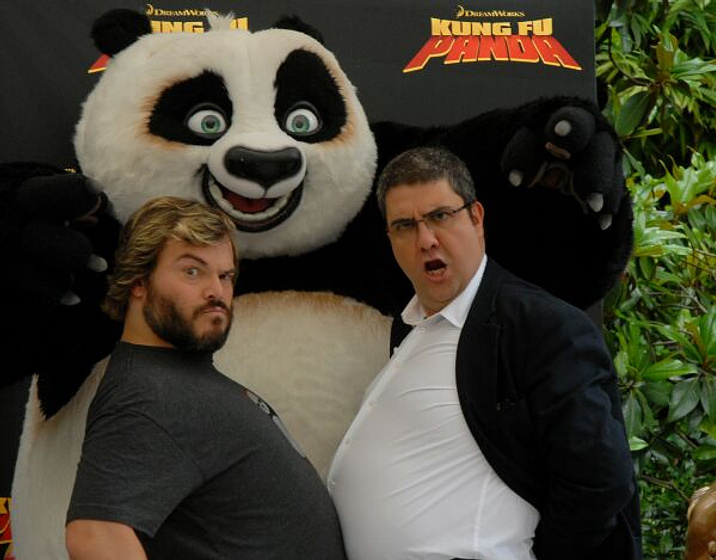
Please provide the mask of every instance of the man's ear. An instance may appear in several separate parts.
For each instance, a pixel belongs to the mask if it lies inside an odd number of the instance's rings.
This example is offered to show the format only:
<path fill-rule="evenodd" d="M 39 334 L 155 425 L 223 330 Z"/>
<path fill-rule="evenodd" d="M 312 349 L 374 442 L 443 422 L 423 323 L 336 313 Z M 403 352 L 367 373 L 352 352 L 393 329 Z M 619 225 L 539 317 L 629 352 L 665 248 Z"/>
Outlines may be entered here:
<path fill-rule="evenodd" d="M 479 201 L 475 200 L 468 208 L 469 213 L 472 220 L 476 225 L 483 225 L 484 221 L 484 208 Z"/>
<path fill-rule="evenodd" d="M 131 296 L 142 299 L 146 294 L 146 279 L 139 279 L 132 285 L 131 292 Z"/>

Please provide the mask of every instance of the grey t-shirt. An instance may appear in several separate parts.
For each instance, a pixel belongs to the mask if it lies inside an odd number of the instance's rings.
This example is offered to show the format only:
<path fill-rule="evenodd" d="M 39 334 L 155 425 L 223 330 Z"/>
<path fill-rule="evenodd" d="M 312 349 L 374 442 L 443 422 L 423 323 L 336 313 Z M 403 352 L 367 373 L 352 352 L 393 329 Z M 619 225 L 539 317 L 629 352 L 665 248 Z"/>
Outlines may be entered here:
<path fill-rule="evenodd" d="M 118 343 L 89 411 L 85 440 L 67 520 L 88 519 L 122 522 L 134 528 L 150 558 L 192 559 L 291 560 L 341 560 L 345 558 L 339 525 L 333 504 L 316 471 L 280 429 L 278 418 L 263 401 L 213 368 L 211 357 L 169 349 Z"/>

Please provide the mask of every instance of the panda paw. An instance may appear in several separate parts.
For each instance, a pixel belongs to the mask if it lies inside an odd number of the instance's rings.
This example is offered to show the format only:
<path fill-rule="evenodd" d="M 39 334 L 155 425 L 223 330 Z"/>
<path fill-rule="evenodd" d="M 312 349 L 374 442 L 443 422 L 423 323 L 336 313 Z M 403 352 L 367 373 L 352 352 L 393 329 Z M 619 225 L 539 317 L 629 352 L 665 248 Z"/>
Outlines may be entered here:
<path fill-rule="evenodd" d="M 71 173 L 65 174 L 37 176 L 27 179 L 18 186 L 15 200 L 18 213 L 23 216 L 19 234 L 19 250 L 14 251 L 18 258 L 15 264 L 17 288 L 27 296 L 41 304 L 77 305 L 82 299 L 82 292 L 89 284 L 96 284 L 95 291 L 104 281 L 103 273 L 108 269 L 107 255 L 103 256 L 96 253 L 92 239 L 109 206 L 106 196 L 98 190 L 85 175 Z"/>
<path fill-rule="evenodd" d="M 508 183 L 514 187 L 529 187 L 539 186 L 556 190 L 575 199 L 585 214 L 591 216 L 603 231 L 609 228 L 624 199 L 624 179 L 621 167 L 621 153 L 616 136 L 597 115 L 582 107 L 564 106 L 553 112 L 547 119 L 542 129 L 524 126 L 517 131 L 507 144 L 501 160 L 501 170 Z"/>

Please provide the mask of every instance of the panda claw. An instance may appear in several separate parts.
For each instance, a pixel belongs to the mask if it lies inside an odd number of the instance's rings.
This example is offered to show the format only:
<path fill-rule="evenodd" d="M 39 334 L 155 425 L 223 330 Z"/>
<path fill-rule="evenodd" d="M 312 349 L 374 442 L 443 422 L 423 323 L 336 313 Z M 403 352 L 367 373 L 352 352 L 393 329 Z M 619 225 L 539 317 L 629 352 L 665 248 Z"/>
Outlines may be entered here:
<path fill-rule="evenodd" d="M 519 187 L 522 184 L 524 177 L 522 172 L 518 170 L 513 170 L 508 174 L 508 179 L 511 185 L 515 187 Z"/>
<path fill-rule="evenodd" d="M 103 258 L 97 255 L 92 254 L 89 258 L 87 263 L 87 267 L 94 272 L 103 272 L 108 269 L 108 265 L 107 261 Z"/>
<path fill-rule="evenodd" d="M 564 119 L 559 121 L 555 124 L 554 129 L 555 134 L 561 137 L 566 137 L 571 133 L 572 129 L 572 123 L 568 120 Z"/>
<path fill-rule="evenodd" d="M 75 293 L 71 291 L 67 291 L 60 299 L 60 305 L 71 306 L 77 305 L 81 301 L 79 297 Z"/>
<path fill-rule="evenodd" d="M 599 217 L 599 225 L 601 229 L 603 231 L 609 228 L 612 224 L 612 215 L 610 214 L 605 214 Z"/>
<path fill-rule="evenodd" d="M 600 193 L 591 193 L 586 199 L 587 203 L 593 212 L 597 213 L 601 211 L 604 205 L 604 196 Z"/>

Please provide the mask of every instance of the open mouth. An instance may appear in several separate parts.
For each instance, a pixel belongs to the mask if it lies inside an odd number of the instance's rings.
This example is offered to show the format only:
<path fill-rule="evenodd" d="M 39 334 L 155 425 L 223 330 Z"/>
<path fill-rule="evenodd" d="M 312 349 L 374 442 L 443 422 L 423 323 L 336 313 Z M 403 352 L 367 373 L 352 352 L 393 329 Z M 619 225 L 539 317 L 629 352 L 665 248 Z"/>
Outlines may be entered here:
<path fill-rule="evenodd" d="M 247 232 L 260 232 L 270 230 L 288 219 L 296 209 L 301 199 L 303 188 L 303 182 L 290 193 L 278 198 L 268 198 L 254 199 L 245 197 L 231 191 L 219 183 L 210 172 L 207 167 L 204 167 L 202 182 L 202 190 L 207 202 L 223 211 L 233 220 L 239 230 Z"/>
<path fill-rule="evenodd" d="M 446 264 L 440 259 L 433 259 L 425 262 L 424 267 L 426 273 L 431 276 L 436 276 L 442 273 L 446 268 Z"/>

